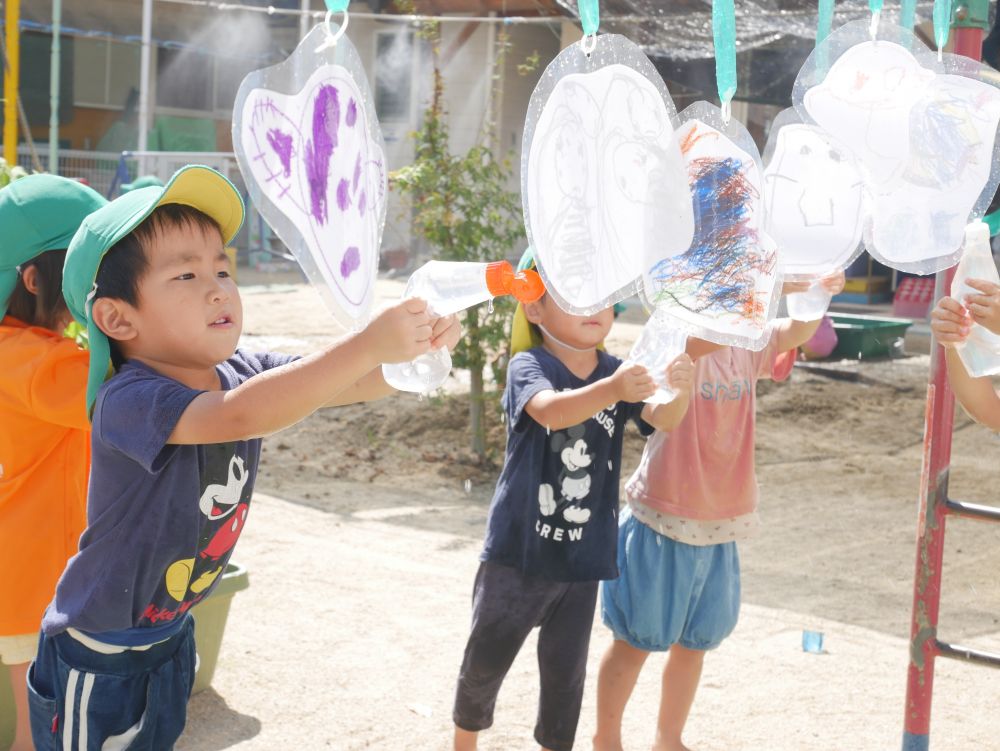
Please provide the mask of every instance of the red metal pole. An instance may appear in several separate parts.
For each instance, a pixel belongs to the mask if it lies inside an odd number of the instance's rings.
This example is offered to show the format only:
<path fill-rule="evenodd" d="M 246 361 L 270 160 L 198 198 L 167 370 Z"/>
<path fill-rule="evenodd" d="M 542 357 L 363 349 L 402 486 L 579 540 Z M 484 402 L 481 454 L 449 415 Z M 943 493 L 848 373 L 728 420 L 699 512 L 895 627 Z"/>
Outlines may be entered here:
<path fill-rule="evenodd" d="M 935 657 L 938 655 L 937 630 L 942 579 L 943 552 L 955 399 L 948 382 L 944 349 L 933 341 L 925 417 L 924 449 L 921 480 L 909 663 L 905 709 L 903 751 L 928 751 L 929 733 Z M 955 52 L 977 60 L 981 59 L 983 32 L 981 27 L 955 27 L 953 31 Z M 935 300 L 948 293 L 954 273 L 953 267 L 936 275 Z"/>

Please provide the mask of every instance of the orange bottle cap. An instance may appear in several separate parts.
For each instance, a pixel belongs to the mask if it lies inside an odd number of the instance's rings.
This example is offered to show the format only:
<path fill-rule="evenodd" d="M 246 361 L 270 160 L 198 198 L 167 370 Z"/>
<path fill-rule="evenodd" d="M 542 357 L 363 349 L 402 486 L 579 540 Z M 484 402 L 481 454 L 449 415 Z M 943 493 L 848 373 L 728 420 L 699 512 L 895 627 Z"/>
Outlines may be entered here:
<path fill-rule="evenodd" d="M 539 274 L 532 269 L 528 269 L 515 274 L 511 286 L 510 293 L 521 303 L 531 303 L 537 301 L 545 294 L 546 290 L 543 282 Z"/>
<path fill-rule="evenodd" d="M 488 291 L 495 297 L 510 294 L 510 286 L 514 277 L 514 273 L 513 268 L 509 262 L 505 261 L 499 261 L 487 264 L 485 276 Z"/>

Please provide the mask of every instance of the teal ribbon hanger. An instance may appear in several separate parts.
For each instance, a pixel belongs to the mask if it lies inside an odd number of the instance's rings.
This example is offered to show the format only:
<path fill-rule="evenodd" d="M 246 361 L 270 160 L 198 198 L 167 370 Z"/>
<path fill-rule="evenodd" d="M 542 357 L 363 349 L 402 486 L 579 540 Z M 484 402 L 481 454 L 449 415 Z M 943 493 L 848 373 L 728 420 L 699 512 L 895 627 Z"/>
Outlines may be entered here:
<path fill-rule="evenodd" d="M 821 46 L 823 42 L 830 33 L 832 28 L 834 6 L 835 0 L 819 0 L 817 19 L 816 45 L 817 53 L 817 68 L 824 73 L 829 69 L 829 51 L 827 47 Z"/>
<path fill-rule="evenodd" d="M 950 29 L 952 13 L 952 0 L 935 0 L 933 8 L 933 22 L 935 42 L 938 49 L 938 57 L 939 61 L 942 59 L 943 51 L 948 41 Z"/>
<path fill-rule="evenodd" d="M 349 17 L 347 10 L 350 0 L 325 0 L 327 11 L 324 22 L 326 32 L 326 36 L 324 40 L 316 50 L 317 53 L 331 47 L 335 47 L 340 38 L 346 33 L 349 21 Z M 334 32 L 331 26 L 331 22 L 332 16 L 338 12 L 342 15 L 341 22 L 336 32 Z"/>
<path fill-rule="evenodd" d="M 578 5 L 578 9 L 583 31 L 586 36 L 591 36 L 596 35 L 600 21 L 599 4 L 598 0 L 579 0 Z"/>
<path fill-rule="evenodd" d="M 832 28 L 833 13 L 835 0 L 819 0 L 817 20 L 816 47 L 818 47 L 830 33 Z"/>
<path fill-rule="evenodd" d="M 883 0 L 869 0 L 869 7 L 872 14 L 870 29 L 870 37 L 874 40 L 876 36 L 883 7 Z"/>
<path fill-rule="evenodd" d="M 728 126 L 731 110 L 731 102 L 737 88 L 735 21 L 734 0 L 713 0 L 712 9 L 712 21 L 716 68 L 717 89 L 725 122 Z"/>
<path fill-rule="evenodd" d="M 599 4 L 598 0 L 578 0 L 578 10 L 584 35 L 581 45 L 582 52 L 589 58 L 596 46 L 596 36 L 600 21 Z"/>
<path fill-rule="evenodd" d="M 915 24 L 916 0 L 901 0 L 900 25 L 911 32 Z"/>

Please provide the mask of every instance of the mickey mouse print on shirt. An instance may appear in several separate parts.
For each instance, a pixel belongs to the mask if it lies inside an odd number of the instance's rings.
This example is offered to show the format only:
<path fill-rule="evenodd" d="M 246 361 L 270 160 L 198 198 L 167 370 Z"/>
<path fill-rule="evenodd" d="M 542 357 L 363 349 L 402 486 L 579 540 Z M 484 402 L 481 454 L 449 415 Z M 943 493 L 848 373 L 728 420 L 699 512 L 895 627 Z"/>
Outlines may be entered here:
<path fill-rule="evenodd" d="M 547 483 L 542 483 L 539 487 L 539 506 L 541 515 L 546 517 L 554 515 L 561 504 L 563 507 L 561 513 L 565 520 L 577 524 L 584 524 L 589 520 L 591 511 L 576 504 L 589 494 L 591 486 L 591 476 L 589 471 L 595 456 L 588 448 L 584 438 L 586 431 L 583 424 L 555 433 L 550 439 L 550 448 L 559 455 L 563 468 L 559 474 L 559 485 L 557 489 Z M 559 495 L 557 500 L 556 489 Z"/>
<path fill-rule="evenodd" d="M 541 538 L 557 542 L 574 542 L 582 539 L 584 526 L 590 521 L 593 510 L 600 500 L 593 497 L 592 491 L 604 486 L 595 476 L 603 477 L 605 468 L 597 466 L 597 453 L 587 440 L 589 427 L 591 445 L 606 430 L 608 440 L 615 436 L 618 405 L 612 404 L 585 422 L 551 434 L 548 439 L 548 450 L 558 458 L 558 469 L 552 468 L 543 479 L 550 478 L 557 472 L 556 482 L 541 482 L 538 488 L 539 519 L 536 524 L 536 532 Z"/>
<path fill-rule="evenodd" d="M 201 474 L 202 492 L 198 503 L 199 517 L 197 544 L 193 557 L 186 557 L 176 560 L 168 566 L 156 594 L 143 613 L 143 617 L 151 624 L 176 618 L 206 596 L 212 586 L 223 572 L 248 516 L 251 484 L 247 488 L 250 477 L 246 459 L 237 452 L 237 442 L 204 446 L 205 459 Z"/>

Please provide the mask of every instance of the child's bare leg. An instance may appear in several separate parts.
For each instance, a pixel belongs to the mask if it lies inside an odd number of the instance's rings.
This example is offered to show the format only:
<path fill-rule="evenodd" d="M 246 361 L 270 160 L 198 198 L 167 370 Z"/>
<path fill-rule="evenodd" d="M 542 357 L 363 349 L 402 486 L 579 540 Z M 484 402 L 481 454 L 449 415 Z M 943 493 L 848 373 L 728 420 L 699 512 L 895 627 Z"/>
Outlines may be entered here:
<path fill-rule="evenodd" d="M 476 751 L 477 747 L 478 731 L 470 731 L 460 728 L 456 724 L 454 738 L 454 751 Z"/>
<path fill-rule="evenodd" d="M 30 727 L 30 719 L 27 695 L 26 676 L 30 663 L 23 663 L 8 666 L 9 674 L 14 696 L 16 711 L 16 728 L 14 742 L 9 751 L 31 751 L 34 747 Z"/>
<path fill-rule="evenodd" d="M 683 730 L 695 697 L 703 666 L 704 651 L 687 649 L 675 643 L 670 649 L 668 659 L 664 668 L 661 693 L 661 700 L 656 739 L 653 746 L 653 751 L 690 751 L 682 742 Z"/>
<path fill-rule="evenodd" d="M 597 725 L 593 741 L 594 751 L 622 751 L 621 730 L 624 711 L 645 661 L 649 653 L 634 647 L 622 640 L 615 639 L 604 654 L 599 671 L 597 693 Z"/>

